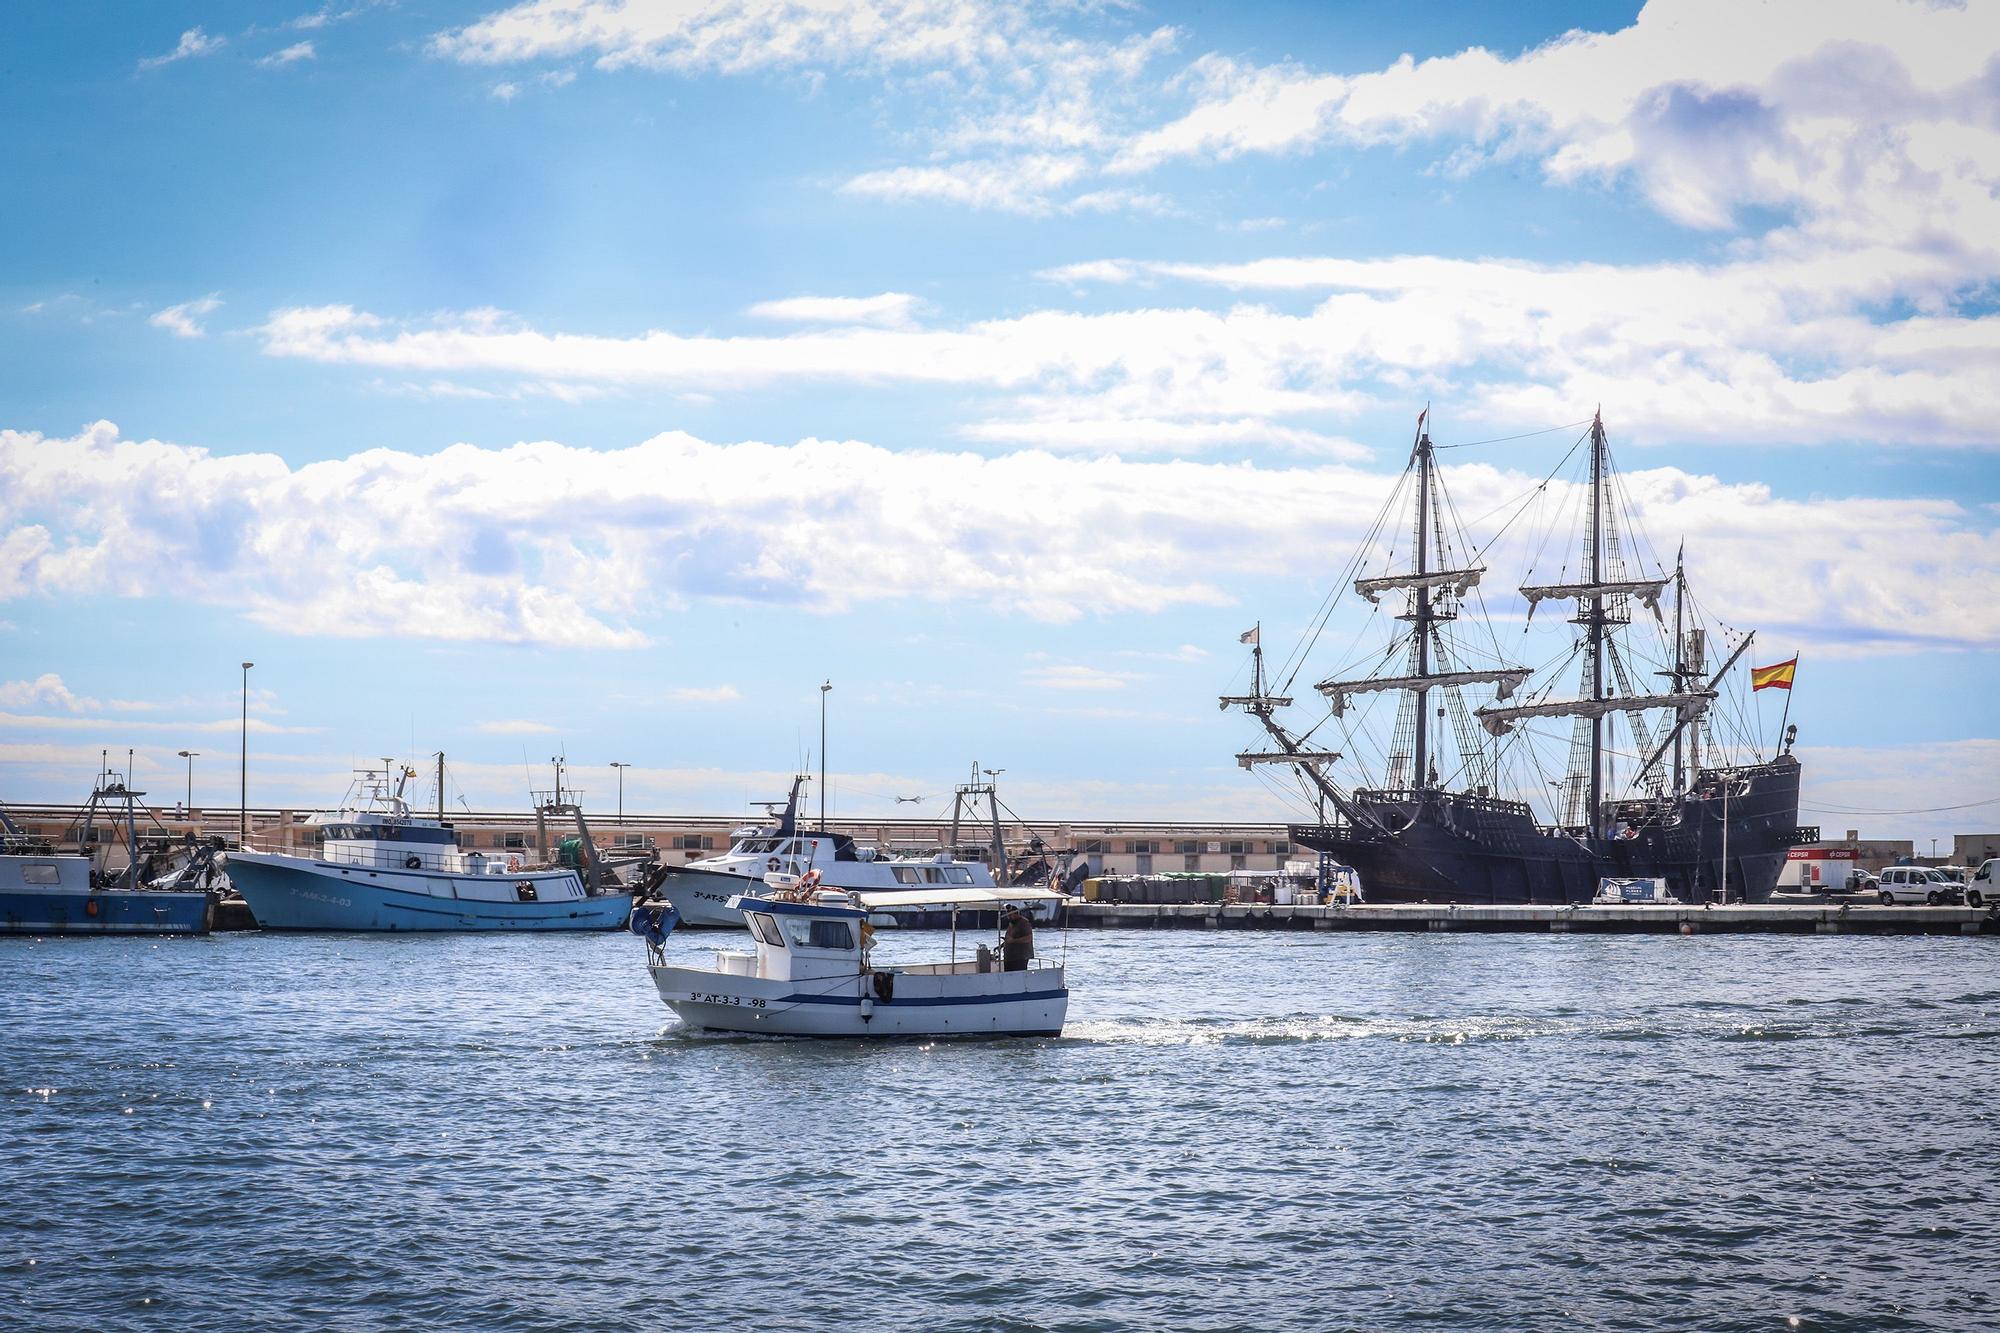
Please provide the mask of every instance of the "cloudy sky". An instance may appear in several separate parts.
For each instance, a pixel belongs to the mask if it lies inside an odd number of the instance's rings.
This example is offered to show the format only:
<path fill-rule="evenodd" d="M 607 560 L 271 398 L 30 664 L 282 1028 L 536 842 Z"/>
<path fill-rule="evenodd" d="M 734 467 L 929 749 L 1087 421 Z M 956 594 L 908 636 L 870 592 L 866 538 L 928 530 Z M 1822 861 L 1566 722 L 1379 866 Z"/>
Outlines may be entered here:
<path fill-rule="evenodd" d="M 192 748 L 196 802 L 233 799 L 239 661 L 251 671 L 252 802 L 327 803 L 365 756 L 448 752 L 472 805 L 520 805 L 531 767 L 567 752 L 593 806 L 611 806 L 621 760 L 632 808 L 733 813 L 776 790 L 817 740 L 820 680 L 829 677 L 835 808 L 847 813 L 929 810 L 976 758 L 1027 815 L 1283 818 L 1295 813 L 1230 761 L 1250 737 L 1212 701 L 1243 680 L 1237 633 L 1259 619 L 1276 649 L 1298 639 L 1380 506 L 1428 402 L 1462 513 L 1476 527 L 1550 472 L 1599 403 L 1652 552 L 1681 544 L 1708 609 L 1758 636 L 1757 661 L 1803 654 L 1796 700 L 1809 823 L 1922 838 L 2000 821 L 1999 544 L 2000 12 L 1994 4 L 1700 1 L 1552 6 L 1213 5 L 872 0 L 534 0 L 530 3 L 79 4 L 0 13 L 0 164 L 11 187 L 0 241 L 0 798 L 80 797 L 100 746 L 139 747 L 139 778 L 171 802 Z"/>

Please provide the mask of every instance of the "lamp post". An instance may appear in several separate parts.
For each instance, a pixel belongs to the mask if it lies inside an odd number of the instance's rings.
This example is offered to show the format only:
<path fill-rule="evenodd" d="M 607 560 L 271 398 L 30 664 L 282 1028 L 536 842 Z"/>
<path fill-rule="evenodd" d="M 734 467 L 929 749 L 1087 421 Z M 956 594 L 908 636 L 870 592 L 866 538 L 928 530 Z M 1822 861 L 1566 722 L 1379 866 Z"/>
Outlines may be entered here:
<path fill-rule="evenodd" d="M 248 824 L 247 813 L 247 673 L 254 666 L 253 662 L 245 661 L 241 663 L 242 673 L 242 704 L 240 737 L 239 806 L 239 846 L 246 844 Z"/>
<path fill-rule="evenodd" d="M 621 826 L 623 821 L 622 802 L 623 771 L 632 765 L 628 763 L 612 761 L 610 766 L 617 770 L 618 788 L 618 821 Z"/>
<path fill-rule="evenodd" d="M 829 679 L 820 686 L 821 700 L 821 741 L 820 826 L 823 831 L 826 825 L 826 753 L 827 719 L 827 697 L 832 687 Z"/>
<path fill-rule="evenodd" d="M 192 811 L 191 785 L 192 758 L 199 756 L 200 752 L 181 750 L 177 754 L 187 761 L 187 780 L 185 809 Z"/>

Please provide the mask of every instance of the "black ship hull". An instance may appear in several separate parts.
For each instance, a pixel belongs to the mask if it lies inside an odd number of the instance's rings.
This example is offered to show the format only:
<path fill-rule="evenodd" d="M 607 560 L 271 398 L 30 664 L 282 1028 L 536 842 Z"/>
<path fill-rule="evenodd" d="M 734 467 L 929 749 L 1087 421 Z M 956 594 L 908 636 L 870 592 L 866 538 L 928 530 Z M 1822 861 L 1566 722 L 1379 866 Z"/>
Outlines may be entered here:
<path fill-rule="evenodd" d="M 1355 792 L 1349 801 L 1361 819 L 1335 825 L 1293 827 L 1292 837 L 1298 845 L 1325 852 L 1358 871 L 1366 899 L 1373 902 L 1451 902 L 1473 904 L 1588 903 L 1605 877 L 1656 877 L 1684 902 L 1763 902 L 1775 886 L 1789 848 L 1817 835 L 1798 826 L 1799 764 L 1786 754 L 1770 763 L 1701 772 L 1683 797 L 1618 803 L 1605 810 L 1605 825 L 1595 830 L 1542 828 L 1525 804 L 1439 790 Z"/>

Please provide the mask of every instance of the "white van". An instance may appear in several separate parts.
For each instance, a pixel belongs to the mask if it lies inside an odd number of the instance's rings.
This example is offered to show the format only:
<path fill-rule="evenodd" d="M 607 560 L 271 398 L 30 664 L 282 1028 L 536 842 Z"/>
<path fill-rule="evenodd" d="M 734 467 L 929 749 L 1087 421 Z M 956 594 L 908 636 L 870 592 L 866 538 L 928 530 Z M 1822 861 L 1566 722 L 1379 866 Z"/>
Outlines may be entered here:
<path fill-rule="evenodd" d="M 1989 858 L 1981 863 L 1972 874 L 1966 892 L 1966 900 L 1969 905 L 1977 907 L 2000 902 L 2000 858 Z"/>
<path fill-rule="evenodd" d="M 1882 872 L 1877 890 L 1880 901 L 1885 904 L 1901 903 L 1924 903 L 1930 905 L 1955 904 L 1964 900 L 1965 887 L 1936 868 L 1916 866 L 1890 866 Z"/>

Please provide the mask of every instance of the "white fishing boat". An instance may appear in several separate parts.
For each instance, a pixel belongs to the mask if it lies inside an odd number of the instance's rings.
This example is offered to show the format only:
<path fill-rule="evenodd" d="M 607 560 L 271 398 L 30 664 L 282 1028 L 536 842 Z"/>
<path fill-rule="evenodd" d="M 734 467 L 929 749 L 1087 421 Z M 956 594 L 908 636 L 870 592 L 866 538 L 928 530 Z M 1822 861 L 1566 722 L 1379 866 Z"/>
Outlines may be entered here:
<path fill-rule="evenodd" d="M 556 849 L 555 864 L 532 865 L 519 853 L 489 854 L 460 848 L 441 808 L 435 819 L 417 816 L 404 796 L 409 769 L 392 779 L 392 765 L 386 759 L 381 770 L 362 770 L 338 814 L 314 817 L 309 826 L 324 838 L 316 852 L 246 849 L 223 853 L 223 867 L 262 929 L 280 930 L 373 931 L 593 930 L 617 928 L 630 912 L 631 892 L 606 873 L 578 808 L 558 793 L 537 805 L 538 846 L 548 846 L 546 817 L 573 816 L 579 832 Z"/>
<path fill-rule="evenodd" d="M 959 859 L 947 851 L 918 855 L 887 855 L 843 833 L 800 827 L 797 806 L 805 778 L 795 778 L 789 798 L 771 822 L 736 829 L 727 852 L 663 869 L 654 893 L 673 905 L 682 926 L 743 929 L 746 920 L 733 901 L 738 895 L 759 893 L 769 876 L 795 881 L 811 875 L 820 888 L 870 894 L 923 890 L 927 895 L 908 898 L 903 907 L 876 912 L 876 925 L 936 923 L 938 909 L 949 904 L 943 894 L 962 889 L 1003 890 L 988 863 Z M 1052 921 L 1055 904 L 1006 888 L 1004 901 L 1025 903 L 1032 920 Z M 1000 839 L 997 806 L 992 814 L 991 855 L 1004 867 L 1005 848 Z M 977 793 L 991 797 L 991 783 L 961 786 L 961 799 Z M 959 809 L 955 804 L 950 842 L 958 846 Z"/>
<path fill-rule="evenodd" d="M 961 958 L 956 930 L 949 959 L 933 963 L 876 965 L 869 914 L 915 903 L 992 911 L 1062 897 L 1049 889 L 962 887 L 947 894 L 898 892 L 852 893 L 820 889 L 801 901 L 779 895 L 743 894 L 731 899 L 750 927 L 753 951 L 717 950 L 709 968 L 668 963 L 663 944 L 674 923 L 672 906 L 657 902 L 634 909 L 632 928 L 648 937 L 651 976 L 663 1001 L 693 1029 L 734 1033 L 856 1038 L 1060 1035 L 1069 998 L 1062 964 L 1031 960 L 1023 970 L 1003 970 L 998 957 L 981 945 Z"/>

